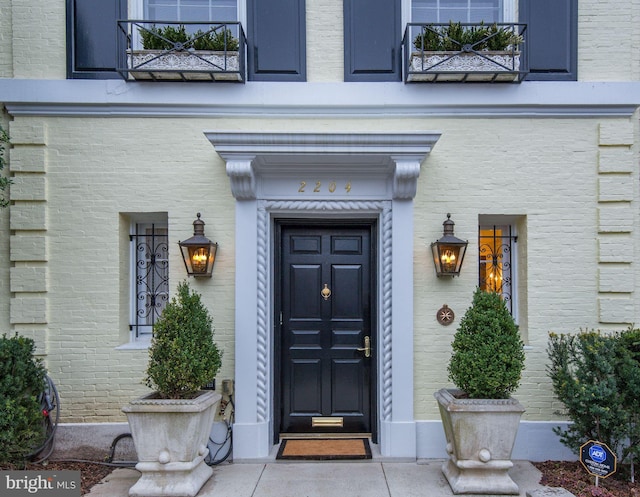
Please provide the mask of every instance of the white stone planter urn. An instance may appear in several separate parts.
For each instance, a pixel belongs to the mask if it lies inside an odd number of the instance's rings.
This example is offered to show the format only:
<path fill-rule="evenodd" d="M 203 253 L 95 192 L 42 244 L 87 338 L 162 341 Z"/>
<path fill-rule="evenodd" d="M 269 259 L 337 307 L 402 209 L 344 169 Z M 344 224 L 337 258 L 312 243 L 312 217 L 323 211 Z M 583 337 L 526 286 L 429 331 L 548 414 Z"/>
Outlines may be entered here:
<path fill-rule="evenodd" d="M 129 490 L 129 497 L 194 497 L 213 474 L 212 468 L 206 464 L 204 460 L 208 453 L 207 444 L 213 422 L 222 396 L 212 391 L 204 391 L 194 399 L 159 399 L 155 393 L 132 401 L 121 409 L 127 416 L 139 462 L 134 466 L 141 473 L 141 477 Z"/>
<path fill-rule="evenodd" d="M 526 409 L 515 399 L 479 399 L 457 398 L 461 391 L 442 389 L 433 394 L 438 402 L 446 439 L 449 458 L 443 465 L 442 470 L 447 479 L 454 494 L 490 494 L 494 495 L 519 494 L 519 488 L 507 473 L 513 466 L 511 456 L 521 416 Z"/>

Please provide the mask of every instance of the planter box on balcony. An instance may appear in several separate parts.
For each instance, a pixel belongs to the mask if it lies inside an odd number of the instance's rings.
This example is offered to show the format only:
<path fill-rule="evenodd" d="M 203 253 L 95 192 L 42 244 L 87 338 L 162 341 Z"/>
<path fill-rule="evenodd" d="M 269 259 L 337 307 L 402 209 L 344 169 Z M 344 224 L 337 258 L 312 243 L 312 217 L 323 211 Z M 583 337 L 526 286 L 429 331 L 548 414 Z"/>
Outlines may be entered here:
<path fill-rule="evenodd" d="M 242 81 L 243 79 L 240 69 L 239 51 L 206 51 L 202 50 L 182 51 L 147 50 L 128 50 L 127 55 L 127 61 L 130 76 L 137 80 L 195 80 L 208 81 L 212 80 L 221 81 Z"/>
<path fill-rule="evenodd" d="M 465 81 L 471 81 L 478 82 L 487 81 L 516 82 L 520 77 L 520 53 L 508 51 L 461 52 L 457 51 L 426 51 L 424 52 L 413 52 L 411 56 L 407 80 L 411 82 L 425 82 L 444 81 L 448 82 Z"/>

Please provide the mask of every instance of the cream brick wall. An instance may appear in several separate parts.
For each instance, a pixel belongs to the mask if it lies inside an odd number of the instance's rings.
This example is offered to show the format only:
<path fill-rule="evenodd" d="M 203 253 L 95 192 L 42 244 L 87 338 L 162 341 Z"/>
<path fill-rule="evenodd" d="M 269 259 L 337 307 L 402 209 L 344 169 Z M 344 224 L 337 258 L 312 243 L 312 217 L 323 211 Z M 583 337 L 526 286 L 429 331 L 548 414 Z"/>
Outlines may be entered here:
<path fill-rule="evenodd" d="M 11 143 L 9 158 L 9 167 L 13 182 L 10 191 L 10 224 L 9 249 L 7 261 L 10 267 L 9 278 L 9 319 L 12 331 L 18 332 L 35 340 L 37 355 L 45 356 L 47 352 L 48 301 L 47 296 L 48 275 L 47 266 L 47 224 L 46 155 L 31 152 L 45 150 L 46 142 L 46 126 L 40 122 L 23 123 L 12 121 L 8 127 Z"/>
<path fill-rule="evenodd" d="M 13 77 L 20 78 L 64 79 L 66 75 L 66 8 L 64 0 L 11 0 L 12 11 L 11 15 L 13 39 L 12 48 L 13 70 Z"/>
<path fill-rule="evenodd" d="M 579 24 L 578 28 L 579 48 L 579 54 L 578 75 L 580 80 L 591 81 L 619 81 L 638 80 L 640 73 L 640 65 L 635 48 L 640 38 L 639 24 L 640 16 L 640 2 L 636 0 L 629 0 L 612 3 L 599 0 L 579 0 Z"/>
<path fill-rule="evenodd" d="M 623 175 L 637 185 L 638 146 L 626 144 L 630 120 L 562 119 L 390 119 L 373 122 L 368 120 L 164 119 L 17 118 L 13 125 L 22 137 L 46 135 L 46 173 L 20 173 L 45 175 L 48 194 L 46 204 L 46 231 L 22 231 L 11 238 L 12 261 L 11 286 L 21 292 L 12 305 L 12 316 L 23 320 L 16 328 L 32 334 L 46 333 L 47 365 L 60 388 L 66 421 L 121 421 L 120 406 L 146 389 L 141 384 L 147 359 L 147 350 L 118 350 L 128 337 L 127 272 L 127 224 L 121 212 L 168 212 L 172 288 L 185 277 L 176 242 L 190 236 L 195 212 L 202 212 L 207 236 L 220 244 L 212 281 L 191 281 L 213 313 L 217 341 L 224 350 L 223 369 L 218 378 L 234 377 L 234 205 L 223 163 L 202 133 L 204 129 L 244 130 L 363 131 L 441 130 L 443 135 L 422 168 L 415 205 L 415 419 L 438 419 L 432 392 L 447 384 L 446 369 L 454 330 L 469 304 L 476 284 L 477 223 L 480 214 L 502 214 L 523 216 L 518 249 L 527 256 L 520 268 L 525 285 L 520 290 L 520 323 L 527 342 L 527 367 L 518 396 L 527 407 L 526 419 L 549 420 L 558 406 L 545 375 L 547 332 L 571 332 L 583 328 L 621 329 L 620 317 L 638 317 L 632 298 L 636 274 L 629 275 L 629 249 L 635 252 L 638 217 L 629 206 L 638 200 L 634 188 L 621 200 L 601 200 L 602 177 Z M 471 242 L 461 277 L 453 280 L 436 279 L 427 246 L 442 235 L 442 222 L 449 211 L 456 223 L 456 235 Z M 435 313 L 444 303 L 454 310 L 457 322 L 447 328 L 437 324 Z M 43 296 L 47 303 L 34 306 L 31 317 L 19 313 Z M 24 151 L 18 155 L 40 161 L 42 154 Z M 616 126 L 621 137 L 601 144 L 603 135 L 614 135 Z M 46 324 L 38 324 L 37 313 L 45 312 Z M 21 158 L 18 170 L 32 170 Z"/>
<path fill-rule="evenodd" d="M 618 298 L 615 310 L 599 296 L 616 284 L 617 291 L 629 292 L 634 277 L 624 265 L 616 264 L 599 272 L 598 255 L 599 239 L 604 245 L 620 243 L 634 244 L 628 239 L 598 237 L 598 192 L 599 122 L 592 120 L 569 120 L 559 121 L 524 119 L 520 120 L 481 120 L 439 121 L 436 126 L 444 133 L 424 165 L 416 200 L 415 237 L 415 415 L 417 419 L 438 419 L 432 393 L 447 382 L 446 368 L 451 351 L 450 346 L 456 326 L 466 310 L 477 282 L 477 227 L 479 214 L 526 215 L 526 233 L 519 232 L 518 248 L 526 241 L 528 265 L 527 286 L 520 289 L 520 299 L 525 301 L 528 314 L 520 316 L 521 332 L 527 341 L 526 370 L 517 396 L 527 408 L 526 420 L 549 420 L 558 407 L 545 373 L 547 335 L 549 331 L 573 332 L 583 328 L 607 328 L 610 314 L 634 313 L 633 306 Z M 470 241 L 461 278 L 439 282 L 433 270 L 427 246 L 441 236 L 441 223 L 449 211 L 456 224 L 456 236 Z M 448 327 L 438 325 L 434 314 L 445 303 L 456 312 L 456 323 Z M 637 214 L 628 216 L 630 226 L 637 225 Z M 631 175 L 637 185 L 637 166 Z M 609 259 L 620 262 L 610 250 Z M 623 129 L 629 123 L 621 120 Z M 638 195 L 632 188 L 629 195 Z"/>
<path fill-rule="evenodd" d="M 307 43 L 307 81 L 312 82 L 342 81 L 344 77 L 344 57 L 343 10 L 343 2 L 339 0 L 307 0 L 306 5 Z"/>
<path fill-rule="evenodd" d="M 12 11 L 11 0 L 0 0 L 0 78 L 9 78 L 13 76 L 12 47 Z"/>
<path fill-rule="evenodd" d="M 0 48 L 0 77 L 65 79 L 66 70 L 65 0 L 0 0 Z M 640 44 L 640 0 L 623 0 L 615 2 L 615 8 L 611 8 L 612 3 L 599 0 L 579 0 L 579 27 L 578 78 L 585 81 L 636 81 L 640 79 L 640 61 L 637 56 L 637 48 Z M 343 81 L 343 17 L 342 2 L 335 0 L 309 0 L 307 4 L 307 59 L 308 81 Z"/>
<path fill-rule="evenodd" d="M 65 421 L 124 420 L 119 408 L 134 396 L 146 390 L 141 384 L 148 355 L 146 350 L 117 350 L 128 338 L 129 306 L 120 299 L 122 283 L 128 281 L 128 247 L 121 249 L 122 238 L 128 238 L 128 224 L 123 226 L 120 212 L 168 212 L 170 240 L 170 283 L 173 288 L 186 277 L 176 241 L 192 236 L 192 222 L 199 211 L 206 223 L 206 234 L 220 244 L 212 281 L 190 281 L 193 288 L 201 293 L 214 318 L 216 339 L 224 351 L 223 369 L 218 378 L 233 377 L 233 357 L 234 205 L 223 164 L 201 131 L 211 125 L 205 121 L 152 119 L 53 119 L 19 118 L 12 127 L 24 142 L 38 129 L 46 130 L 46 173 L 19 173 L 30 179 L 35 174 L 45 177 L 49 195 L 43 204 L 47 219 L 45 235 L 26 233 L 26 228 L 40 229 L 41 216 L 23 216 L 24 208 L 15 209 L 22 228 L 11 243 L 17 266 L 11 269 L 11 287 L 16 292 L 47 292 L 44 300 L 20 293 L 12 299 L 11 319 L 25 330 L 28 323 L 45 323 L 47 365 L 60 390 Z M 25 156 L 39 162 L 42 154 L 22 151 L 17 170 L 33 170 Z M 39 243 L 46 237 L 46 249 Z"/>

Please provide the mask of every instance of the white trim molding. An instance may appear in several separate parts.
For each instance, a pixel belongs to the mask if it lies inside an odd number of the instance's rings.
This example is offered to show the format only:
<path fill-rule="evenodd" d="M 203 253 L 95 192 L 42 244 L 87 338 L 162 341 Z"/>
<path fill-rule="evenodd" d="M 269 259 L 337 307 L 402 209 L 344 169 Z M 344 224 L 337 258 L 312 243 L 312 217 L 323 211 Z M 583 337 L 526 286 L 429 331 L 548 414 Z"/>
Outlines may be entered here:
<path fill-rule="evenodd" d="M 298 84 L 271 82 L 249 82 L 243 85 L 237 84 L 196 85 L 188 82 L 128 82 L 117 80 L 58 80 L 0 79 L 0 93 L 4 105 L 11 116 L 94 116 L 121 117 L 189 117 L 310 118 L 321 117 L 338 119 L 364 117 L 387 118 L 422 117 L 502 117 L 525 118 L 558 117 L 631 117 L 640 105 L 640 82 L 622 82 L 580 81 L 576 82 L 528 81 L 511 85 L 451 83 L 442 85 L 391 83 L 312 83 Z"/>
<path fill-rule="evenodd" d="M 376 397 L 378 417 L 375 422 L 379 436 L 381 454 L 387 457 L 416 459 L 416 427 L 413 415 L 413 334 L 406 331 L 413 330 L 413 259 L 411 255 L 413 234 L 413 202 L 421 166 L 440 136 L 440 132 L 375 134 L 353 133 L 238 133 L 204 131 L 216 151 L 225 161 L 233 195 L 236 199 L 236 335 L 235 339 L 236 389 L 236 422 L 234 426 L 234 460 L 257 460 L 270 457 L 274 442 L 274 385 L 273 370 L 274 344 L 272 332 L 273 314 L 273 228 L 275 219 L 282 217 L 325 219 L 375 219 L 378 227 L 377 337 L 380 348 Z M 307 191 L 305 179 L 311 177 L 314 183 Z"/>

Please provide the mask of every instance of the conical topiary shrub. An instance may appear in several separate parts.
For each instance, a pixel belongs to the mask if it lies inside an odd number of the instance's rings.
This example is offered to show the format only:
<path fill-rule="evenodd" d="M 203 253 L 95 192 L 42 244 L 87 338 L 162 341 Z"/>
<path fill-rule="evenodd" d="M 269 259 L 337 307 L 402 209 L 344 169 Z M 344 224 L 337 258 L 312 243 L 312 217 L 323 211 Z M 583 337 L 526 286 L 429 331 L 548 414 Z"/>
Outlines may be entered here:
<path fill-rule="evenodd" d="M 168 303 L 154 327 L 154 334 L 150 350 L 150 356 L 145 383 L 151 388 L 157 390 L 162 398 L 170 399 L 191 398 L 205 385 L 214 379 L 221 365 L 221 353 L 213 340 L 212 320 L 207 309 L 203 305 L 199 294 L 190 290 L 188 283 L 182 282 L 178 287 L 176 296 Z"/>
<path fill-rule="evenodd" d="M 167 305 L 155 325 L 145 383 L 157 391 L 138 399 L 134 399 L 122 409 L 127 416 L 138 458 L 136 468 L 142 475 L 129 491 L 129 497 L 195 497 L 205 483 L 213 475 L 213 470 L 205 462 L 208 452 L 207 443 L 221 398 L 221 394 L 211 391 L 202 391 L 203 387 L 213 380 L 221 365 L 221 354 L 213 340 L 212 320 L 207 310 L 202 304 L 200 295 L 191 291 L 187 283 L 178 284 L 177 293 Z"/>
<path fill-rule="evenodd" d="M 518 486 L 507 473 L 514 466 L 510 459 L 524 407 L 510 395 L 519 385 L 524 364 L 523 344 L 519 336 L 517 327 L 500 296 L 495 293 L 487 293 L 477 289 L 474 295 L 472 304 L 462 319 L 453 341 L 453 353 L 448 367 L 449 377 L 460 390 L 442 389 L 435 393 L 443 423 L 449 458 L 443 465 L 442 470 L 449 483 L 454 494 L 465 493 L 498 495 L 519 493 Z"/>
<path fill-rule="evenodd" d="M 518 328 L 500 295 L 496 293 L 490 293 L 477 289 L 474 294 L 472 306 L 466 312 L 455 335 L 452 346 L 453 352 L 448 369 L 450 380 L 471 398 L 478 399 L 506 399 L 519 386 L 525 358 L 522 341 L 519 335 Z"/>

